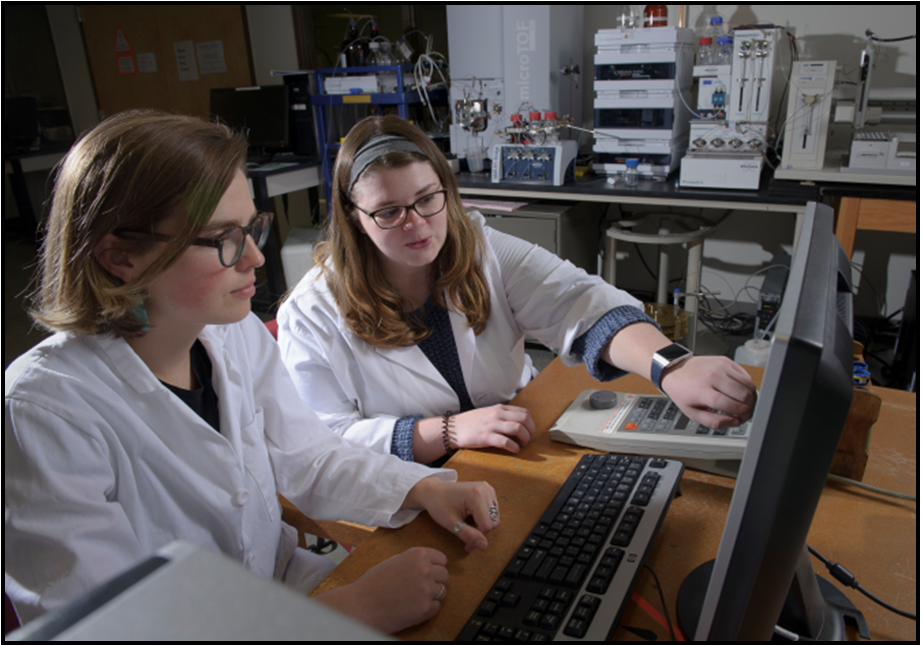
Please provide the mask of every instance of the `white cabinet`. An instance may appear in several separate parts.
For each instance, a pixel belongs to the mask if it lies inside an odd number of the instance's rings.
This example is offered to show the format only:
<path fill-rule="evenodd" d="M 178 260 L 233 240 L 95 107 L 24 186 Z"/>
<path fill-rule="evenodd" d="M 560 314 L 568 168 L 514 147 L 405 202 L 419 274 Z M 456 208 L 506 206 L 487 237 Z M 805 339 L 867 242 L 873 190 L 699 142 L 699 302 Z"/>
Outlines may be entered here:
<path fill-rule="evenodd" d="M 588 203 L 563 203 L 540 203 L 532 204 L 510 212 L 480 207 L 476 209 L 485 216 L 488 226 L 505 233 L 513 235 L 538 245 L 567 260 L 593 274 L 597 273 L 599 229 L 602 214 L 599 205 Z"/>

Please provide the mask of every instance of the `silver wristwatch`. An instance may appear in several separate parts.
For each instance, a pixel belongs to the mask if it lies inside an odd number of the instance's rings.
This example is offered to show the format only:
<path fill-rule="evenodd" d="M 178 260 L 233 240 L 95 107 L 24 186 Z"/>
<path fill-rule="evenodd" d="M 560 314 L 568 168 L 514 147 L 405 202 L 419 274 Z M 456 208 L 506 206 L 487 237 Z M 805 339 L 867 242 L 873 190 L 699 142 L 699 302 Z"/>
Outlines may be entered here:
<path fill-rule="evenodd" d="M 679 364 L 692 357 L 693 353 L 690 350 L 678 343 L 674 343 L 655 352 L 653 356 L 650 377 L 651 382 L 662 392 L 662 379 L 664 370 L 669 367 Z"/>

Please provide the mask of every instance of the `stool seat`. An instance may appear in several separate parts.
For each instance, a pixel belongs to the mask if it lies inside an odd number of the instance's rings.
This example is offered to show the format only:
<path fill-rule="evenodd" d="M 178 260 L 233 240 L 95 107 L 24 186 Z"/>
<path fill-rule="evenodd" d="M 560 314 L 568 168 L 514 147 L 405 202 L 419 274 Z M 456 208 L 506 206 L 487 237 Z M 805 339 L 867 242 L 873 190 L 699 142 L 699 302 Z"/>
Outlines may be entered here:
<path fill-rule="evenodd" d="M 644 214 L 638 219 L 629 219 L 616 222 L 606 230 L 607 246 L 605 265 L 605 280 L 615 285 L 615 255 L 618 241 L 640 244 L 654 244 L 660 246 L 656 302 L 668 304 L 667 284 L 668 280 L 669 255 L 668 246 L 686 244 L 688 251 L 684 308 L 688 313 L 693 325 L 690 346 L 693 351 L 697 329 L 697 292 L 699 291 L 703 240 L 714 232 L 716 225 L 705 218 L 693 215 L 654 212 Z"/>

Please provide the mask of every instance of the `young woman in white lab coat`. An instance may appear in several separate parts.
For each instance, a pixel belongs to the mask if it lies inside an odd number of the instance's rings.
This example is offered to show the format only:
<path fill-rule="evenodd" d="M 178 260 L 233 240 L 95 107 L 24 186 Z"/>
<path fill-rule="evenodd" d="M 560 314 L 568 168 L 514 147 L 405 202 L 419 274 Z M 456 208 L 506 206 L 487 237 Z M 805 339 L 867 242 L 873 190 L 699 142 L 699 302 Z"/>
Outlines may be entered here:
<path fill-rule="evenodd" d="M 486 549 L 486 534 L 498 524 L 495 493 L 486 483 L 455 483 L 455 472 L 429 469 L 355 446 L 330 433 L 297 394 L 270 334 L 249 309 L 271 216 L 256 213 L 243 170 L 247 141 L 227 128 L 188 117 L 136 111 L 109 118 L 74 145 L 58 172 L 41 262 L 34 318 L 55 334 L 13 363 L 5 372 L 4 469 L 4 541 L 5 587 L 23 621 L 65 604 L 178 538 L 211 547 L 243 562 L 250 570 L 308 592 L 333 566 L 333 562 L 296 547 L 295 531 L 281 521 L 278 491 L 311 517 L 394 527 L 410 521 L 422 508 L 472 548 Z M 379 564 L 358 581 L 317 598 L 383 631 L 394 632 L 433 616 L 447 592 L 446 556 L 434 550 L 419 547 Z"/>
<path fill-rule="evenodd" d="M 638 300 L 538 247 L 486 227 L 482 215 L 464 211 L 454 176 L 441 153 L 422 131 L 400 118 L 369 117 L 355 126 L 344 141 L 335 164 L 328 238 L 315 251 L 315 267 L 303 278 L 280 309 L 278 318 L 281 353 L 301 395 L 333 431 L 358 443 L 411 460 L 429 464 L 456 448 L 498 447 L 516 454 L 536 432 L 529 411 L 506 403 L 535 376 L 523 346 L 526 333 L 556 349 L 567 366 L 583 362 L 596 379 L 609 380 L 630 371 L 649 377 L 654 353 L 671 343 L 644 313 Z M 746 371 L 724 357 L 695 357 L 664 370 L 660 385 L 689 417 L 713 427 L 730 427 L 750 417 L 755 389 Z"/>

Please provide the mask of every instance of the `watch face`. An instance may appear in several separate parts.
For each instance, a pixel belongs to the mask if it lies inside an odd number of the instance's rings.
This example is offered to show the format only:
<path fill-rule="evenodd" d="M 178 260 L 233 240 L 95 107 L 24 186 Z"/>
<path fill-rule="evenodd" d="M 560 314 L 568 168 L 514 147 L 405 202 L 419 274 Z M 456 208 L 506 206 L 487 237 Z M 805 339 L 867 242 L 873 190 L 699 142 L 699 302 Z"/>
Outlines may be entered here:
<path fill-rule="evenodd" d="M 675 360 L 690 354 L 690 350 L 678 344 L 673 344 L 659 350 L 655 353 L 669 362 L 675 361 Z"/>

